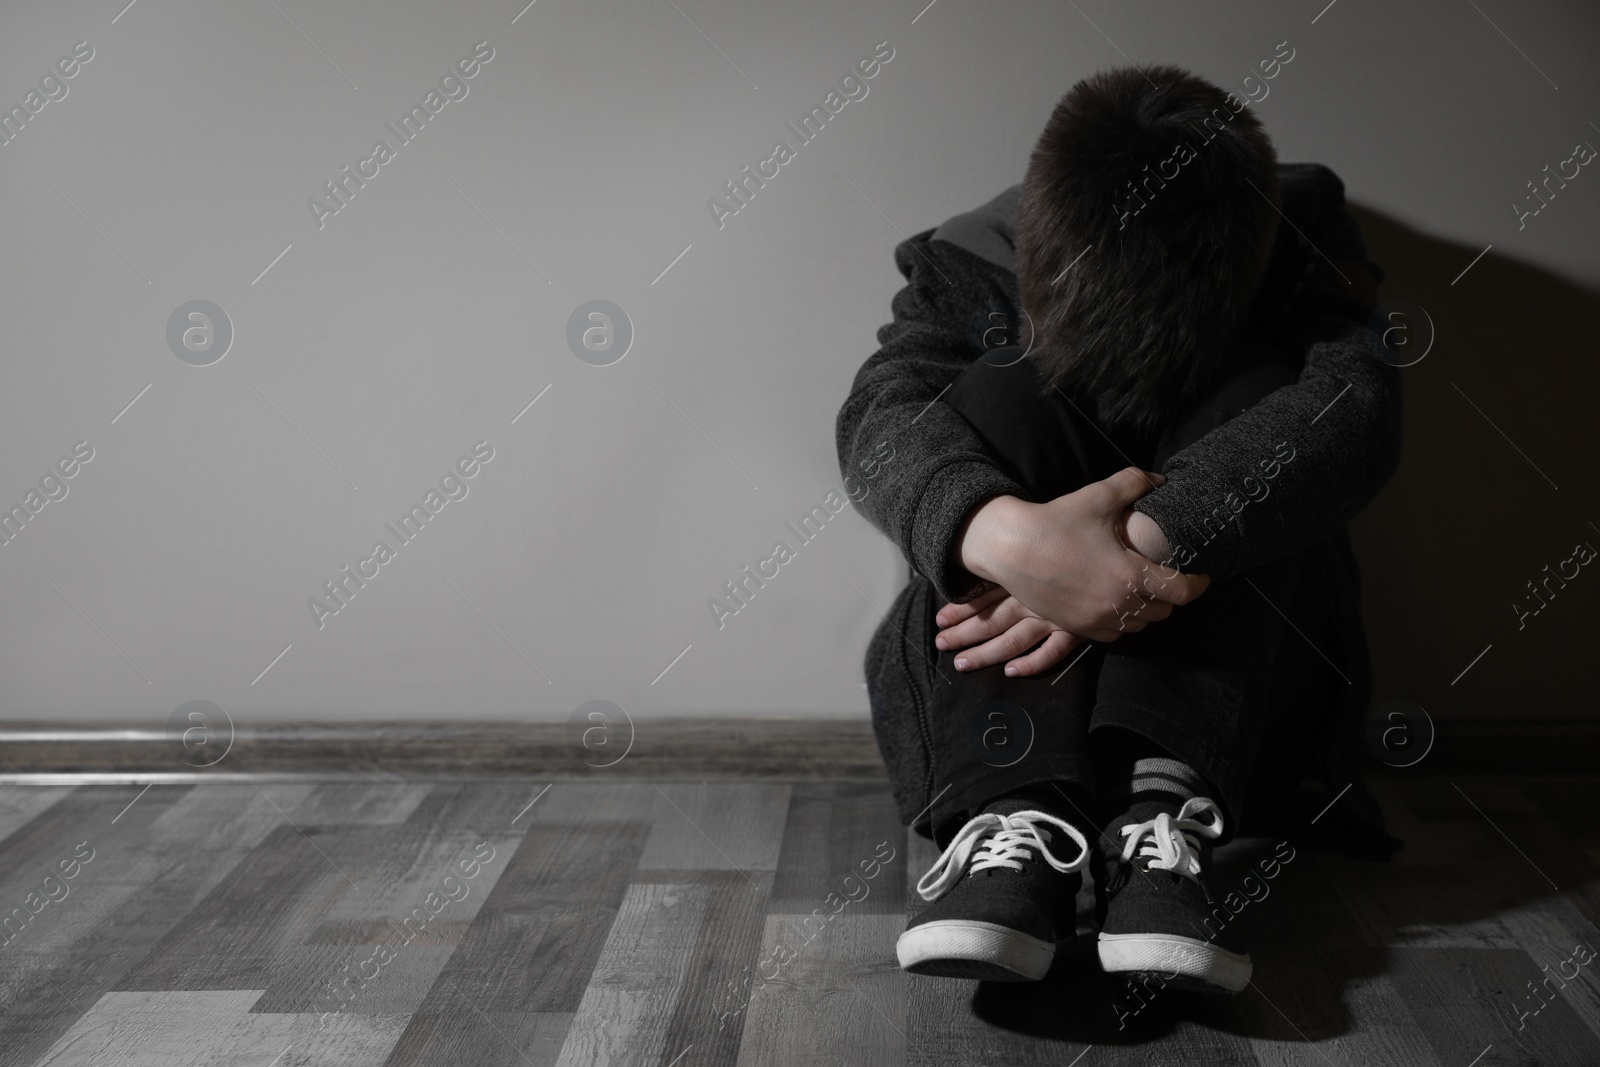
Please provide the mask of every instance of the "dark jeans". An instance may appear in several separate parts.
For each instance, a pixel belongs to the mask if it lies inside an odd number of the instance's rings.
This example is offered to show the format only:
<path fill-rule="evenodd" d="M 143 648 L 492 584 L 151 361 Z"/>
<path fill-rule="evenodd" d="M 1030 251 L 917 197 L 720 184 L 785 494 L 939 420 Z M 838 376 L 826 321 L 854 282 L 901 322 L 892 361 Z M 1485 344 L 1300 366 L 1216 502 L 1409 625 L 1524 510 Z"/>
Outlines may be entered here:
<path fill-rule="evenodd" d="M 1328 628 L 1326 617 L 1285 618 L 1327 600 L 1305 584 L 1325 580 L 1323 567 L 1306 566 L 1308 552 L 1295 552 L 1263 567 L 1212 584 L 1201 597 L 1139 632 L 1072 651 L 1064 663 L 1032 678 L 1007 678 L 1001 664 L 968 673 L 955 671 L 953 651 L 938 654 L 934 699 L 936 780 L 949 786 L 934 804 L 932 824 L 941 844 L 988 801 L 1026 787 L 1058 783 L 1072 796 L 1092 797 L 1108 784 L 1105 742 L 1114 738 L 1155 746 L 1192 767 L 1208 782 L 1230 825 L 1238 819 L 1270 714 L 1290 714 L 1274 672 L 1287 663 L 1301 664 L 1307 651 L 1284 642 L 1314 641 Z M 1158 471 L 1169 456 L 1295 378 L 1297 371 L 1263 350 L 1181 425 L 1145 437 L 1104 432 L 1086 412 L 1057 390 L 1042 396 L 1034 363 L 1015 349 L 998 349 L 966 370 L 942 398 L 971 424 L 994 456 L 1035 501 L 1049 500 L 1131 465 Z M 1261 441 L 1262 458 L 1271 457 L 1279 441 Z M 1248 507 L 1272 507 L 1269 497 Z"/>

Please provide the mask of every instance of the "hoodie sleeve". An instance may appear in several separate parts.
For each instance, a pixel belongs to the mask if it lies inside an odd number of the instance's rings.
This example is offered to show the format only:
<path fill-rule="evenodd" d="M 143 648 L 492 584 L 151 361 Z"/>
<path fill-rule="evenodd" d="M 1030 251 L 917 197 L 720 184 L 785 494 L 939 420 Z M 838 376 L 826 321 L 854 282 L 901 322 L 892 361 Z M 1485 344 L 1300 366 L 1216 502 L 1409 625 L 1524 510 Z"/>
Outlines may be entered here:
<path fill-rule="evenodd" d="M 1007 306 L 995 277 L 980 261 L 931 238 L 931 229 L 902 242 L 895 250 L 896 265 L 908 282 L 892 299 L 893 321 L 878 330 L 879 348 L 860 369 L 836 420 L 836 443 L 846 490 L 860 512 L 899 547 L 913 570 L 931 581 L 946 600 L 957 602 L 973 598 L 988 585 L 961 567 L 955 548 L 962 524 L 978 503 L 998 494 L 1022 495 L 1023 489 L 998 467 L 966 420 L 938 399 L 960 372 L 983 353 L 970 339 L 970 320 L 983 321 L 984 306 Z"/>
<path fill-rule="evenodd" d="M 1314 269 L 1282 320 L 1278 341 L 1284 350 L 1305 353 L 1300 377 L 1172 456 L 1163 469 L 1168 481 L 1133 505 L 1156 521 L 1174 548 L 1172 562 L 1183 570 L 1223 579 L 1298 551 L 1335 532 L 1367 506 L 1398 466 L 1402 432 L 1402 397 L 1399 371 L 1375 357 L 1375 332 L 1368 326 L 1382 269 L 1368 262 L 1359 226 L 1343 207 L 1342 183 L 1321 167 L 1336 193 L 1324 209 L 1299 223 Z"/>

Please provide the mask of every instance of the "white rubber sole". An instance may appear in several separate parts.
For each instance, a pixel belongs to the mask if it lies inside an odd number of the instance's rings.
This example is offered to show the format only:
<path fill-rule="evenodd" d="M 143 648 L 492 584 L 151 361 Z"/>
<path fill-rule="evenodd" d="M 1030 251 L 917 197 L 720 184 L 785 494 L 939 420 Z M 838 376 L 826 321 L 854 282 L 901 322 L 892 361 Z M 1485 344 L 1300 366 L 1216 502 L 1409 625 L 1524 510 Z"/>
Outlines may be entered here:
<path fill-rule="evenodd" d="M 1105 934 L 1099 934 L 1098 951 L 1102 967 L 1108 973 L 1135 972 L 1152 972 L 1165 977 L 1177 975 L 1177 984 L 1190 988 L 1213 988 L 1238 993 L 1248 984 L 1252 971 L 1252 961 L 1248 955 L 1233 953 L 1207 942 L 1177 935 L 1133 934 Z"/>
<path fill-rule="evenodd" d="M 917 974 L 998 981 L 1036 981 L 1042 979 L 1049 970 L 1055 954 L 1056 944 L 996 924 L 966 920 L 936 920 L 907 929 L 897 941 L 897 954 L 901 968 Z"/>

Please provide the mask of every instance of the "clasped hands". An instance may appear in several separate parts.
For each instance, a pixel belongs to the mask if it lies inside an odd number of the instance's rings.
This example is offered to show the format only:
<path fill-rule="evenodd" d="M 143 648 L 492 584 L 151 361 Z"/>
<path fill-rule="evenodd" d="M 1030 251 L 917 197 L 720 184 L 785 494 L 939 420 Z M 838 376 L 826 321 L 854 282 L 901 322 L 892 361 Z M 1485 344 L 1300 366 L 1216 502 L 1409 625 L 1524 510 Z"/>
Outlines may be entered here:
<path fill-rule="evenodd" d="M 1005 662 L 1007 676 L 1030 676 L 1049 669 L 1086 640 L 1109 642 L 1169 617 L 1174 607 L 1194 600 L 1210 585 L 1206 575 L 1186 575 L 1153 560 L 1168 558 L 1169 546 L 1157 524 L 1129 506 L 1165 478 L 1129 466 L 1108 478 L 1039 505 L 1013 496 L 994 496 L 973 510 L 960 533 L 960 561 L 967 570 L 997 587 L 967 603 L 945 605 L 935 617 L 940 629 L 935 642 L 938 649 L 958 651 L 955 667 L 965 672 Z"/>

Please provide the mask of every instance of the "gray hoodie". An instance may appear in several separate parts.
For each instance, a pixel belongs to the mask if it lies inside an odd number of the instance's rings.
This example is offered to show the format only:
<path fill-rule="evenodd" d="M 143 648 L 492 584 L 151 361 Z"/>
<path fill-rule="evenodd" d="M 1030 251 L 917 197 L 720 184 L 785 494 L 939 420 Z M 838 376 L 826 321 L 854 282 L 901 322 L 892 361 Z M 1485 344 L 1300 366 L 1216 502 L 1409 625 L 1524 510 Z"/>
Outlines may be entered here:
<path fill-rule="evenodd" d="M 1379 281 L 1384 272 L 1368 262 L 1359 227 L 1344 208 L 1343 182 L 1319 164 L 1281 164 L 1282 214 L 1302 257 L 1297 277 L 1270 286 L 1277 345 L 1304 358 L 1300 377 L 1172 456 L 1161 469 L 1167 481 L 1133 505 L 1157 521 L 1183 570 L 1222 580 L 1325 541 L 1332 544 L 1348 595 L 1336 614 L 1341 640 L 1335 658 L 1353 682 L 1333 715 L 1343 732 L 1326 743 L 1328 758 L 1350 759 L 1349 730 L 1359 727 L 1370 689 L 1365 642 L 1355 604 L 1357 576 L 1343 528 L 1379 491 L 1398 465 L 1401 434 L 1400 374 L 1374 356 L 1371 298 L 1348 283 L 1363 273 L 1334 266 L 1358 264 Z M 893 321 L 878 330 L 879 349 L 862 366 L 836 420 L 836 441 L 845 483 L 860 512 L 900 548 L 913 574 L 869 647 L 866 665 L 874 722 L 904 821 L 927 803 L 933 614 L 940 602 L 969 600 L 982 586 L 959 562 L 954 546 L 963 520 L 980 502 L 996 494 L 1028 495 L 1004 473 L 960 414 L 937 399 L 960 372 L 999 340 L 1015 339 L 1022 319 L 1015 272 L 1014 221 L 1021 186 L 1013 186 L 986 204 L 905 240 L 895 250 L 895 262 L 908 283 L 892 298 Z M 1240 500 L 1274 444 L 1292 440 L 1296 458 L 1272 481 L 1273 508 L 1242 507 Z"/>

